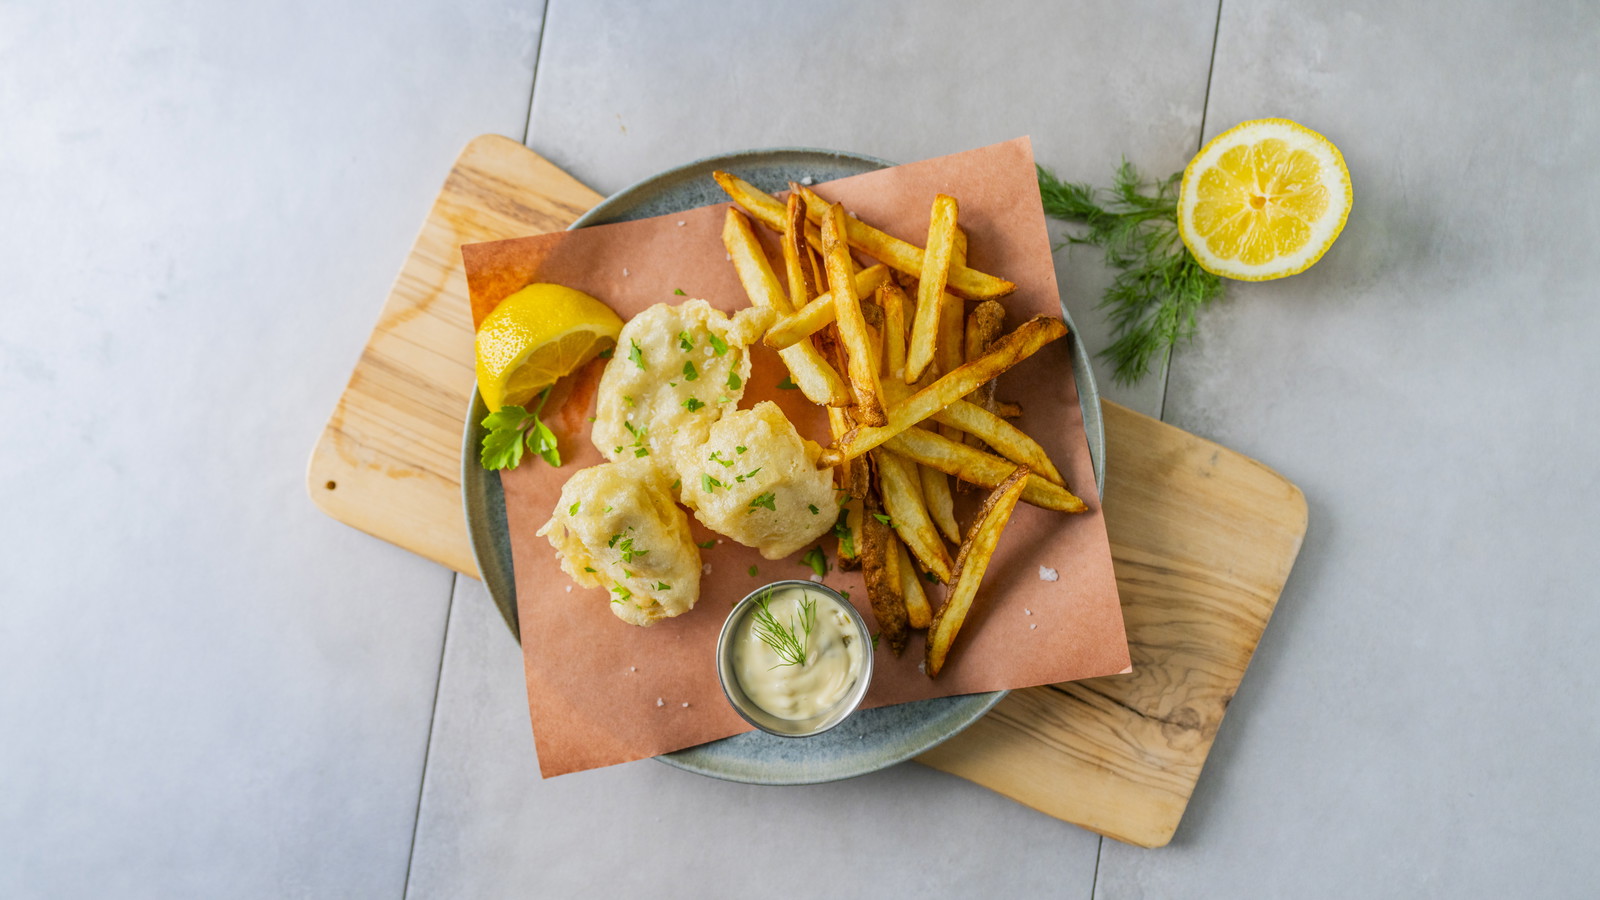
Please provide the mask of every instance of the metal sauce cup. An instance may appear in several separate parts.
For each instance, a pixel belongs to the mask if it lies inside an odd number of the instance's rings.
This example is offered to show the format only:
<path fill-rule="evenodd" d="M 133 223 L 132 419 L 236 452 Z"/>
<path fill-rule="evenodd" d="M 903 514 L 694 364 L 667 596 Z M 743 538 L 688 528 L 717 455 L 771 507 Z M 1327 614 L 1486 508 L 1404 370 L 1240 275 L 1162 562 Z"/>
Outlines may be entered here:
<path fill-rule="evenodd" d="M 736 605 L 727 617 L 719 635 L 716 652 L 719 680 L 724 693 L 734 709 L 746 722 L 767 733 L 784 737 L 807 737 L 823 733 L 839 724 L 858 708 L 870 685 L 873 668 L 873 652 L 871 634 L 865 621 L 853 605 L 835 590 L 811 581 L 786 580 L 771 583 L 751 592 Z M 845 697 L 832 707 L 806 719 L 786 719 L 767 712 L 747 696 L 734 669 L 733 654 L 735 637 L 744 619 L 752 613 L 757 597 L 768 591 L 788 587 L 802 588 L 817 597 L 820 603 L 833 603 L 845 610 L 856 631 L 857 639 L 863 642 L 863 665 L 856 682 Z"/>

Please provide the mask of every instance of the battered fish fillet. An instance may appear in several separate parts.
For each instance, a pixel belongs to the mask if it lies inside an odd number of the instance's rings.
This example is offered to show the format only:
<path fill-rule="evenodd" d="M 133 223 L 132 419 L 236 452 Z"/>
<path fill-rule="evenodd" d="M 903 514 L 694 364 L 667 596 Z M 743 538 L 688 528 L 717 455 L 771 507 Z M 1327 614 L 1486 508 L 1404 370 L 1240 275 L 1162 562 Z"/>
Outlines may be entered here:
<path fill-rule="evenodd" d="M 669 471 L 645 456 L 607 463 L 577 471 L 567 480 L 551 519 L 540 529 L 557 551 L 562 567 L 579 586 L 608 588 L 611 611 L 624 621 L 644 627 L 691 610 L 699 594 L 702 561 L 689 529 L 687 514 L 672 500 Z"/>
<path fill-rule="evenodd" d="M 748 410 L 729 410 L 710 428 L 705 441 L 681 450 L 675 462 L 683 480 L 683 497 L 700 521 L 710 529 L 760 551 L 766 559 L 779 559 L 799 550 L 832 528 L 838 509 L 831 470 L 819 470 L 816 465 L 821 447 L 802 438 L 777 405 L 767 400 Z"/>
<path fill-rule="evenodd" d="M 723 412 L 736 409 L 752 367 L 747 348 L 760 337 L 773 320 L 772 310 L 749 308 L 730 317 L 696 298 L 676 305 L 657 304 L 636 315 L 622 328 L 612 360 L 607 364 L 599 386 L 597 413 L 591 438 L 602 454 L 612 460 L 654 457 L 659 464 L 671 468 L 678 448 L 698 446 Z"/>

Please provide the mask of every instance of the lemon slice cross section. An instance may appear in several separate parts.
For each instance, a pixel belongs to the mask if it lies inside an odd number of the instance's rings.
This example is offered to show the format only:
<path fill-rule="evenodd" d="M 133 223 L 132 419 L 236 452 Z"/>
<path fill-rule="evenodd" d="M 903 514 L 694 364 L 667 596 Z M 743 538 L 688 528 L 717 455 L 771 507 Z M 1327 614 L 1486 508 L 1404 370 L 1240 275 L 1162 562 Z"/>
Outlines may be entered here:
<path fill-rule="evenodd" d="M 1280 278 L 1302 272 L 1320 259 L 1341 232 L 1350 211 L 1353 196 L 1349 173 L 1339 149 L 1321 134 L 1287 119 L 1259 119 L 1242 123 L 1211 140 L 1186 167 L 1180 188 L 1178 219 L 1180 237 L 1203 269 L 1236 280 L 1259 281 Z"/>
<path fill-rule="evenodd" d="M 501 301 L 480 325 L 475 338 L 477 381 L 486 406 L 492 413 L 504 406 L 523 406 L 558 379 L 576 370 L 607 348 L 614 347 L 623 322 L 615 312 L 594 297 L 560 285 L 540 283 L 527 286 Z"/>

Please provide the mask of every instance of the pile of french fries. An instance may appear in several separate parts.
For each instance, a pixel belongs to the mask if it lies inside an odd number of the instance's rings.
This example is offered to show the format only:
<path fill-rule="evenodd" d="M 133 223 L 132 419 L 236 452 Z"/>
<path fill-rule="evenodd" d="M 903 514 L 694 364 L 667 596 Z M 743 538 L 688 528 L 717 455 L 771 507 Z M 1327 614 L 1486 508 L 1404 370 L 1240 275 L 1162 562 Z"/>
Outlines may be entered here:
<path fill-rule="evenodd" d="M 856 218 L 807 187 L 792 182 L 785 202 L 724 171 L 714 177 L 733 200 L 722 231 L 725 248 L 752 303 L 779 313 L 763 342 L 780 354 L 794 384 L 812 401 L 827 408 L 833 439 L 818 464 L 833 467 L 842 494 L 838 557 L 841 568 L 861 567 L 881 637 L 897 655 L 904 651 L 910 628 L 928 628 L 925 673 L 937 676 L 970 610 L 1001 533 L 1018 502 L 1071 513 L 1086 510 L 1038 443 L 1010 422 L 1021 409 L 995 399 L 996 377 L 1068 332 L 1060 318 L 1039 316 L 1002 335 L 1005 308 L 999 300 L 1016 285 L 967 266 L 967 237 L 959 226 L 957 199 L 941 194 L 934 199 L 924 247 L 898 239 Z M 950 478 L 991 490 L 963 539 L 954 511 Z M 780 235 L 785 279 L 780 282 L 752 228 L 752 218 Z M 923 579 L 948 585 L 944 602 L 935 613 Z M 855 252 L 876 262 L 862 267 Z M 946 540 L 958 547 L 953 561 Z"/>

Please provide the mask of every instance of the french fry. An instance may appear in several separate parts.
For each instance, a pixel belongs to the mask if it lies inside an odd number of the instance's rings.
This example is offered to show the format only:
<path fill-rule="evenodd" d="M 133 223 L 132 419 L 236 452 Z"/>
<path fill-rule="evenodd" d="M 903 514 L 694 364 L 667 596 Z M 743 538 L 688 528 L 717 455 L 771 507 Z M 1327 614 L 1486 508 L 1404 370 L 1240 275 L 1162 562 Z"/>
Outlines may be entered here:
<path fill-rule="evenodd" d="M 731 207 L 727 213 L 722 235 L 724 244 L 745 290 L 753 305 L 775 309 L 781 316 L 793 310 L 745 216 Z M 842 406 L 850 403 L 850 395 L 843 381 L 835 371 L 808 342 L 779 352 L 794 381 L 807 398 L 820 405 Z"/>
<path fill-rule="evenodd" d="M 1014 419 L 1019 418 L 1022 414 L 1022 408 L 1020 404 L 997 400 L 995 411 L 997 415 L 1004 419 Z"/>
<path fill-rule="evenodd" d="M 876 298 L 885 315 L 884 347 L 885 351 L 884 365 L 886 392 L 889 384 L 897 383 L 904 369 L 906 353 L 905 336 L 905 316 L 906 296 L 899 286 L 891 281 L 879 286 L 876 290 Z"/>
<path fill-rule="evenodd" d="M 898 239 L 852 217 L 847 224 L 847 238 L 852 246 L 890 267 L 909 274 L 920 276 L 923 265 L 924 250 L 911 243 Z M 964 266 L 950 268 L 948 279 L 948 290 L 956 295 L 971 299 L 993 299 L 1015 291 L 1015 284 Z M 806 201 L 808 216 L 813 223 L 821 223 L 829 204 L 810 187 L 801 186 L 800 190 Z M 782 205 L 775 199 L 746 184 L 738 195 L 725 183 L 724 188 L 742 207 L 747 199 L 759 203 L 758 194 L 766 198 L 772 209 L 781 209 Z"/>
<path fill-rule="evenodd" d="M 765 334 L 764 343 L 771 349 L 780 350 L 820 331 L 837 319 L 831 291 L 819 294 L 803 308 L 789 315 L 781 317 Z M 859 271 L 854 278 L 857 298 L 871 296 L 880 285 L 890 280 L 888 269 L 879 263 Z"/>
<path fill-rule="evenodd" d="M 935 363 L 940 374 L 951 372 L 965 362 L 964 352 L 964 335 L 965 303 L 959 298 L 945 291 L 942 298 L 938 326 L 938 337 L 935 348 Z M 951 265 L 964 265 L 966 241 L 964 231 L 955 227 L 951 258 Z"/>
<path fill-rule="evenodd" d="M 858 485 L 852 477 L 860 467 L 857 460 L 845 460 L 835 467 L 835 484 L 841 498 L 833 531 L 838 541 L 838 565 L 841 570 L 850 571 L 859 568 L 859 557 L 856 549 L 860 520 L 860 504 L 854 498 L 862 495 L 855 492 Z M 836 437 L 847 432 L 851 428 L 846 411 L 842 408 L 828 407 L 827 412 L 831 431 Z"/>
<path fill-rule="evenodd" d="M 1016 465 L 1004 459 L 948 439 L 920 427 L 912 427 L 886 441 L 884 446 L 898 454 L 925 466 L 935 468 L 968 482 L 989 488 L 995 488 Z M 1038 475 L 1029 473 L 1022 499 L 1029 504 L 1052 510 L 1075 513 L 1088 511 L 1084 502 L 1065 487 L 1051 483 Z"/>
<path fill-rule="evenodd" d="M 1006 476 L 984 502 L 966 539 L 960 547 L 955 565 L 955 574 L 945 601 L 929 627 L 924 668 L 928 677 L 936 677 L 944 666 L 954 641 L 972 608 L 980 585 L 1006 525 L 1025 489 L 1029 475 L 1027 466 L 1018 466 Z"/>
<path fill-rule="evenodd" d="M 907 384 L 914 384 L 934 361 L 937 342 L 941 336 L 941 317 L 946 316 L 945 290 L 955 239 L 957 215 L 957 201 L 948 195 L 938 194 L 935 198 L 930 216 L 927 244 L 919 277 L 916 309 L 912 329 L 904 379 Z"/>
<path fill-rule="evenodd" d="M 858 456 L 965 396 L 984 382 L 992 379 L 1028 357 L 1047 344 L 1065 335 L 1068 329 L 1059 318 L 1038 315 L 995 342 L 991 352 L 942 376 L 910 397 L 895 403 L 886 411 L 887 422 L 880 426 L 865 425 L 856 427 L 840 442 L 824 451 L 819 466 L 835 465 L 839 459 Z"/>
<path fill-rule="evenodd" d="M 921 487 L 908 460 L 888 452 L 875 452 L 878 476 L 878 487 L 882 497 L 882 504 L 889 516 L 896 532 L 926 569 L 942 582 L 948 580 L 951 570 L 950 557 L 922 501 Z"/>
<path fill-rule="evenodd" d="M 977 440 L 977 444 L 968 443 L 978 449 L 985 445 L 1012 462 L 1026 465 L 1036 474 L 1055 484 L 1065 486 L 1065 481 L 1042 447 L 1029 435 L 998 416 L 969 401 L 959 400 L 934 415 L 933 420 Z"/>
<path fill-rule="evenodd" d="M 920 482 L 925 505 L 931 519 L 945 538 L 955 544 L 960 544 L 960 531 L 954 512 L 954 501 L 948 476 L 944 472 L 924 466 L 913 464 Z"/>
<path fill-rule="evenodd" d="M 785 203 L 726 171 L 713 171 L 713 178 L 731 199 L 751 216 L 779 234 L 785 232 Z M 820 233 L 816 225 L 812 224 L 806 228 L 807 241 L 813 246 L 820 246 Z M 812 222 L 820 221 L 820 217 L 815 217 Z M 809 198 L 807 202 L 809 216 Z"/>
<path fill-rule="evenodd" d="M 796 193 L 791 193 L 787 201 L 785 221 L 785 229 L 782 234 L 782 251 L 788 284 L 791 312 L 801 310 L 817 296 L 818 290 L 812 272 L 803 257 L 806 252 L 804 233 L 807 225 L 803 201 Z"/>
<path fill-rule="evenodd" d="M 869 601 L 882 638 L 897 656 L 904 652 L 908 634 L 908 617 L 897 572 L 891 572 L 891 562 L 895 538 L 875 497 L 869 492 L 866 498 L 866 517 L 863 521 L 863 544 L 860 549 L 861 563 Z"/>
<path fill-rule="evenodd" d="M 855 403 L 855 415 L 858 425 L 879 426 L 887 424 L 876 360 L 872 352 L 859 300 L 855 293 L 848 246 L 844 239 L 846 217 L 842 206 L 835 203 L 822 223 L 822 246 L 825 266 L 836 312 L 836 325 L 848 356 L 847 372 Z"/>
<path fill-rule="evenodd" d="M 983 301 L 976 306 L 968 316 L 965 333 L 964 357 L 966 361 L 972 361 L 982 356 L 993 341 L 997 339 L 1003 327 L 1004 307 L 995 301 Z M 995 412 L 995 380 L 989 380 L 965 398 L 991 413 Z"/>
<path fill-rule="evenodd" d="M 900 578 L 902 596 L 907 612 L 908 624 L 913 628 L 926 628 L 931 621 L 932 612 L 923 583 L 911 559 L 908 549 L 903 542 L 896 540 L 894 544 Z"/>

